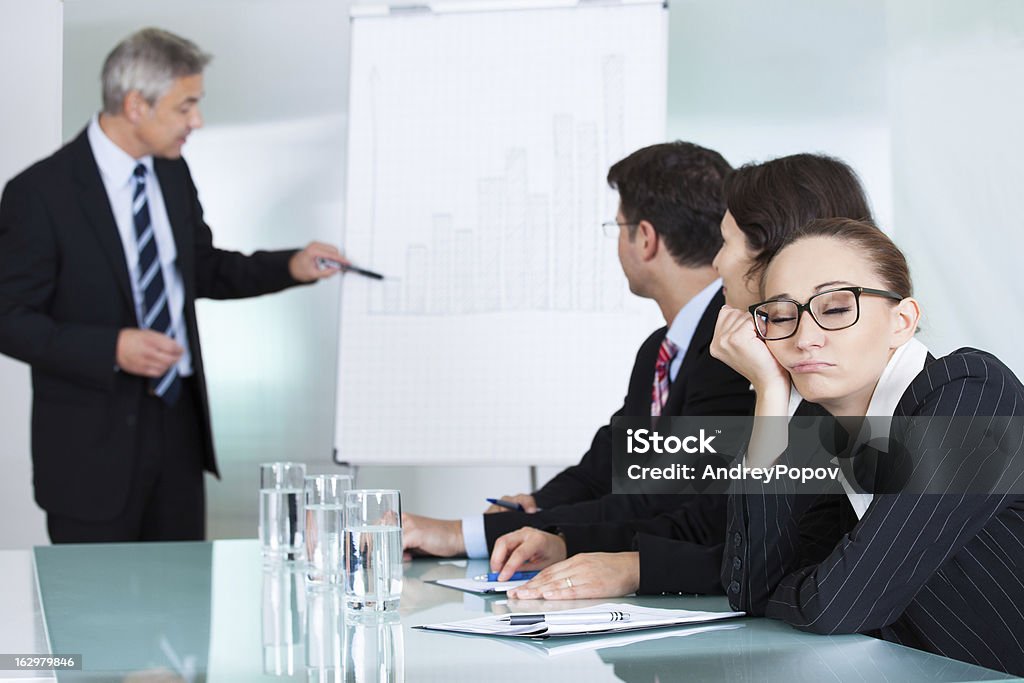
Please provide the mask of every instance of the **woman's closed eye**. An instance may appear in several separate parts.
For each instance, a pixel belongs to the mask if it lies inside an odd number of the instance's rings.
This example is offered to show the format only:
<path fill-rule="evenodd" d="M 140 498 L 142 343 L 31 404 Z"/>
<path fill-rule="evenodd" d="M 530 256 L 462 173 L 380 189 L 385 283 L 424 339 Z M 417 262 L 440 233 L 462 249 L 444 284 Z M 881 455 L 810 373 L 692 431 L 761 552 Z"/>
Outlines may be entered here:
<path fill-rule="evenodd" d="M 854 309 L 848 306 L 837 306 L 833 307 L 829 307 L 822 312 L 826 315 L 840 315 L 848 313 Z"/>

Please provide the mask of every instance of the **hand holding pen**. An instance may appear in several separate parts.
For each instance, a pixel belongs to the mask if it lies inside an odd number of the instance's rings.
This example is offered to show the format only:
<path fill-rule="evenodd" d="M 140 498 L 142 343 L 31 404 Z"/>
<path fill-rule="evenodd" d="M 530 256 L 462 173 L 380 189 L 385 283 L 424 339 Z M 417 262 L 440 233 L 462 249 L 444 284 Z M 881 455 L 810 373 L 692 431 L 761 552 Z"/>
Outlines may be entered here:
<path fill-rule="evenodd" d="M 368 278 L 380 280 L 385 279 L 382 274 L 355 266 L 349 262 L 333 258 L 320 256 L 316 258 L 316 266 L 320 271 L 335 270 L 339 270 L 342 272 L 350 272 L 358 274 Z"/>
<path fill-rule="evenodd" d="M 310 282 L 332 276 L 338 272 L 338 268 L 329 269 L 322 266 L 322 262 L 332 262 L 347 266 L 348 262 L 336 246 L 326 243 L 314 241 L 302 249 L 293 253 L 288 262 L 288 272 L 296 282 Z"/>
<path fill-rule="evenodd" d="M 566 559 L 567 555 L 566 542 L 561 536 L 529 527 L 525 527 L 501 536 L 495 541 L 490 558 L 490 569 L 501 573 L 503 577 L 508 576 L 524 567 L 533 568 L 543 568 Z"/>

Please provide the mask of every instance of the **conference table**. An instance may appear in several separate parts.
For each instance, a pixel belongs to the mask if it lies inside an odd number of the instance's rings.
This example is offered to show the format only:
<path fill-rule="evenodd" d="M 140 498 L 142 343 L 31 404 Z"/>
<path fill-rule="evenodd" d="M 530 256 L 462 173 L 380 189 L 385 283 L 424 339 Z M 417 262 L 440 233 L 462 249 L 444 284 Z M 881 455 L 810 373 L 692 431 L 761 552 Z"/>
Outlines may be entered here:
<path fill-rule="evenodd" d="M 1009 679 L 1008 675 L 859 635 L 821 636 L 803 633 L 775 620 L 747 618 L 723 621 L 720 629 L 701 632 L 691 628 L 662 629 L 609 636 L 517 640 L 422 631 L 413 626 L 516 611 L 589 606 L 601 601 L 511 603 L 502 595 L 468 594 L 432 583 L 437 579 L 475 576 L 488 570 L 482 561 L 421 559 L 405 563 L 405 583 L 399 612 L 384 616 L 347 614 L 338 590 L 310 590 L 300 566 L 263 562 L 256 540 L 227 540 L 215 542 L 45 546 L 0 554 L 0 570 L 5 577 L 4 597 L 18 598 L 8 606 L 0 651 L 81 656 L 82 671 L 0 671 L 0 680 L 115 681 L 411 681 L 664 681 L 687 680 L 772 681 L 953 681 Z M 635 596 L 615 601 L 654 607 L 728 611 L 724 596 Z"/>

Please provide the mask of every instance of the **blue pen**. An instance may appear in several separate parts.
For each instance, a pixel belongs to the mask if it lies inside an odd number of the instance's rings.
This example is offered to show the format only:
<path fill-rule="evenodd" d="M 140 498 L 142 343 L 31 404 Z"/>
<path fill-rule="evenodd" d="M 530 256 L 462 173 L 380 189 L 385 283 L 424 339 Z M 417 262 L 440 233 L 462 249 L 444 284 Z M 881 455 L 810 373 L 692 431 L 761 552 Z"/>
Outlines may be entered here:
<path fill-rule="evenodd" d="M 540 571 L 517 571 L 506 581 L 528 580 L 534 578 Z M 498 581 L 498 579 L 500 572 L 492 572 L 487 574 L 474 577 L 475 580 L 480 581 L 486 581 L 493 582 Z"/>
<path fill-rule="evenodd" d="M 486 501 L 497 506 L 516 511 L 524 512 L 525 508 L 519 503 L 515 503 L 493 498 L 487 498 Z"/>

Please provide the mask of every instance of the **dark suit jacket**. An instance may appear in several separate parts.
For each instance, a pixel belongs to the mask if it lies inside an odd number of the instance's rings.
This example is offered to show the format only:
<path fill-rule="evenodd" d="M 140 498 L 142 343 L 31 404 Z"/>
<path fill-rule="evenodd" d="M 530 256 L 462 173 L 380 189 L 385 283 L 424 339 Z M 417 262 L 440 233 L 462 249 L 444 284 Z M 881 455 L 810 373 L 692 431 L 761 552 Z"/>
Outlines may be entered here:
<path fill-rule="evenodd" d="M 803 630 L 828 634 L 862 632 L 916 648 L 1020 675 L 1024 672 L 1024 497 L 1017 488 L 979 493 L 916 494 L 909 493 L 876 493 L 863 518 L 857 521 L 844 495 L 811 496 L 775 489 L 730 496 L 727 546 L 721 574 L 733 609 L 783 620 Z M 893 417 L 956 416 L 965 417 L 1014 416 L 1014 421 L 1005 421 L 1015 433 L 994 450 L 989 429 L 977 443 L 964 437 L 962 429 L 949 429 L 950 421 L 941 419 L 929 437 L 933 441 L 907 440 L 907 448 L 922 464 L 920 471 L 929 478 L 946 457 L 954 457 L 953 465 L 973 477 L 994 454 L 1018 476 L 1023 451 L 1019 421 L 1024 412 L 1024 387 L 1008 368 L 990 354 L 971 349 L 962 349 L 926 365 L 901 398 Z M 992 424 L 978 419 L 971 424 Z"/>
<path fill-rule="evenodd" d="M 0 202 L 0 351 L 31 365 L 33 382 L 32 451 L 36 502 L 48 512 L 82 519 L 105 520 L 118 514 L 125 503 L 137 454 L 136 423 L 147 380 L 114 370 L 118 330 L 138 326 L 123 248 L 104 187 L 84 130 L 76 139 L 8 182 Z M 182 160 L 154 160 L 174 238 L 185 292 L 184 315 L 193 367 L 200 397 L 205 469 L 217 473 L 194 303 L 199 296 L 221 299 L 251 296 L 276 291 L 295 284 L 286 267 L 293 251 L 259 252 L 250 256 L 214 248 L 186 162 Z"/>
<path fill-rule="evenodd" d="M 720 592 L 721 541 L 725 528 L 725 495 L 611 495 L 612 446 L 610 424 L 600 428 L 581 463 L 565 470 L 538 492 L 538 503 L 564 499 L 581 501 L 545 509 L 533 515 L 511 512 L 484 515 L 485 530 L 489 549 L 499 536 L 524 526 L 558 531 L 564 535 L 569 554 L 603 551 L 610 552 L 637 549 L 641 551 L 641 591 L 647 593 L 676 592 Z M 692 338 L 663 410 L 663 415 L 749 415 L 755 401 L 747 380 L 710 355 L 710 345 L 723 297 L 719 291 L 706 308 Z M 650 401 L 656 358 L 667 328 L 660 328 L 645 341 L 638 352 L 624 405 L 612 416 L 650 416 Z"/>
<path fill-rule="evenodd" d="M 663 415 L 740 415 L 748 413 L 753 404 L 749 384 L 727 366 L 711 357 L 709 349 L 719 311 L 724 303 L 724 295 L 719 290 L 711 300 L 698 323 L 662 411 Z M 599 498 L 612 492 L 612 428 L 610 423 L 598 429 L 588 450 L 577 464 L 566 468 L 533 494 L 538 506 L 545 509 Z M 667 327 L 662 327 L 651 334 L 643 343 L 637 353 L 623 405 L 611 417 L 645 417 L 651 415 L 651 394 L 658 352 L 667 332 Z"/>

